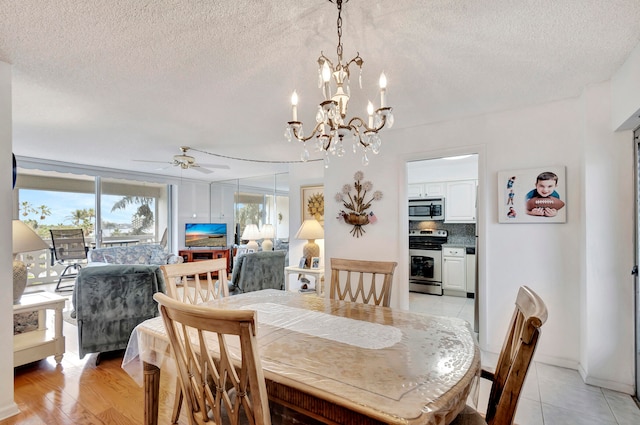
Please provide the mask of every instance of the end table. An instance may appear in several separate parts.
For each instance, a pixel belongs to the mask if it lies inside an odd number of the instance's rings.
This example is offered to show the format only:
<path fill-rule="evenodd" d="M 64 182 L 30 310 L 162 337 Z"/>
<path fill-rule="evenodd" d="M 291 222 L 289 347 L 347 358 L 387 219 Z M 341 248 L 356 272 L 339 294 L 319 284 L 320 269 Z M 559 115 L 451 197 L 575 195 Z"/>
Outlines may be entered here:
<path fill-rule="evenodd" d="M 309 275 L 314 276 L 315 280 L 315 284 L 316 294 L 321 297 L 323 293 L 324 277 L 324 268 L 301 268 L 293 266 L 286 266 L 285 269 L 285 290 L 289 292 L 289 278 L 290 274 L 298 274 Z"/>
<path fill-rule="evenodd" d="M 65 339 L 62 333 L 62 313 L 67 298 L 48 292 L 25 293 L 21 298 L 19 303 L 13 305 L 13 314 L 38 311 L 38 328 L 32 331 L 14 335 L 14 368 L 28 363 L 43 359 L 53 354 L 56 362 L 60 364 L 65 351 Z M 47 310 L 52 310 L 54 315 L 54 330 L 47 329 Z"/>

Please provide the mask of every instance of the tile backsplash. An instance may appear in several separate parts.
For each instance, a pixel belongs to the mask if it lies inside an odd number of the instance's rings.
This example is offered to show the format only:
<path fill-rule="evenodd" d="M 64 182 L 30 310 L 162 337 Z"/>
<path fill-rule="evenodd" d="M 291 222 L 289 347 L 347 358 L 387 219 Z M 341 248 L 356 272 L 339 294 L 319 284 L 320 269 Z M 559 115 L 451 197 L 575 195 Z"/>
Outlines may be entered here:
<path fill-rule="evenodd" d="M 458 244 L 466 246 L 475 246 L 475 233 L 476 225 L 471 223 L 467 224 L 447 224 L 441 221 L 409 221 L 409 230 L 436 229 L 443 229 L 448 231 L 448 244 Z"/>

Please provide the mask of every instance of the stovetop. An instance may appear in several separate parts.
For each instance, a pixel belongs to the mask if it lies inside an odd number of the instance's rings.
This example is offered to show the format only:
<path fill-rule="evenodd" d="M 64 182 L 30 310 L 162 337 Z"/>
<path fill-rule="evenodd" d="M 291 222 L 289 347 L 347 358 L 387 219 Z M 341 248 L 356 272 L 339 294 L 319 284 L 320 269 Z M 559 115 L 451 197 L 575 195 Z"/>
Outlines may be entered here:
<path fill-rule="evenodd" d="M 435 238 L 447 238 L 448 234 L 448 230 L 436 229 L 425 229 L 423 230 L 410 230 L 409 233 L 410 238 L 418 236 L 430 237 Z"/>
<path fill-rule="evenodd" d="M 448 233 L 447 230 L 437 229 L 427 229 L 423 230 L 409 230 L 409 249 L 435 250 L 441 250 L 443 245 L 447 242 Z"/>

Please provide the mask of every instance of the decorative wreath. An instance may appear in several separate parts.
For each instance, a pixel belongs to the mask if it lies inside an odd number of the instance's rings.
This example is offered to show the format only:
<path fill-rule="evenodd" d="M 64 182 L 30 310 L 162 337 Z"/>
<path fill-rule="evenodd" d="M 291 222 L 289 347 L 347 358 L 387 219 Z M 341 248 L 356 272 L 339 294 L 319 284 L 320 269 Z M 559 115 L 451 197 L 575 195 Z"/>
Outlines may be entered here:
<path fill-rule="evenodd" d="M 373 201 L 377 201 L 382 199 L 383 195 L 381 191 L 375 191 L 367 201 L 366 199 L 367 193 L 372 191 L 374 185 L 369 181 L 361 182 L 364 176 L 362 171 L 357 171 L 354 175 L 355 182 L 353 188 L 350 183 L 344 185 L 341 192 L 336 193 L 335 200 L 342 203 L 346 210 L 340 210 L 337 218 L 343 220 L 347 223 L 354 226 L 350 232 L 354 237 L 360 237 L 365 231 L 362 227 L 377 220 L 372 212 L 367 212 Z M 355 194 L 350 193 L 355 189 Z"/>
<path fill-rule="evenodd" d="M 307 210 L 309 214 L 319 221 L 322 222 L 324 215 L 324 198 L 323 193 L 315 193 L 308 198 L 307 205 Z"/>

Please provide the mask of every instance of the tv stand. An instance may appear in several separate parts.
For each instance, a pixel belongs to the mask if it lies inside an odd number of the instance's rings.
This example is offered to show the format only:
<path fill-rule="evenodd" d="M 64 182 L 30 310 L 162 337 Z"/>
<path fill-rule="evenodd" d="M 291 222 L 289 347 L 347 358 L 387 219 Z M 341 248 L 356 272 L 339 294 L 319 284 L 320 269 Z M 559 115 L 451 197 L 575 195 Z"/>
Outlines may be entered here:
<path fill-rule="evenodd" d="M 183 257 L 184 262 L 190 262 L 208 260 L 222 258 L 226 258 L 227 262 L 227 273 L 231 273 L 231 266 L 230 249 L 185 249 L 183 250 L 179 250 L 179 255 Z"/>

